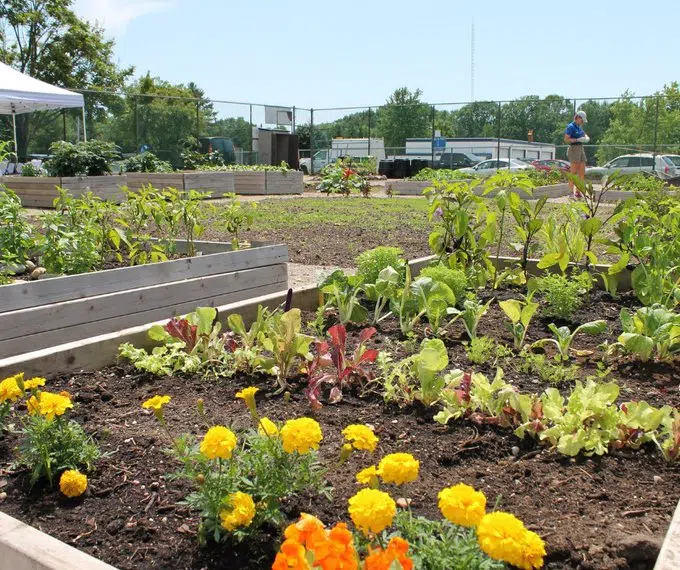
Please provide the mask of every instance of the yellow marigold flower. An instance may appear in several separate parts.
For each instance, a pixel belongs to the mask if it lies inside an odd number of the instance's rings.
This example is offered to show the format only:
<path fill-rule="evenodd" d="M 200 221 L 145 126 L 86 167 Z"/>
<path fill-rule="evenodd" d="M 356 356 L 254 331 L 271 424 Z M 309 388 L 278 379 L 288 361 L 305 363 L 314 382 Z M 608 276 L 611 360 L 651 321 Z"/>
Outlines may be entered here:
<path fill-rule="evenodd" d="M 256 387 L 251 386 L 244 389 L 236 393 L 235 397 L 238 398 L 243 399 L 245 403 L 252 415 L 256 415 L 256 411 L 255 394 L 260 390 Z"/>
<path fill-rule="evenodd" d="M 546 553 L 544 541 L 535 532 L 526 530 L 519 552 L 519 558 L 513 563 L 522 570 L 530 570 L 542 568 L 543 564 L 543 560 Z"/>
<path fill-rule="evenodd" d="M 359 484 L 373 486 L 377 482 L 378 472 L 377 468 L 375 466 L 371 466 L 359 471 L 356 475 L 356 479 Z"/>
<path fill-rule="evenodd" d="M 283 443 L 284 452 L 291 453 L 296 451 L 301 454 L 305 454 L 311 451 L 319 448 L 319 443 L 323 438 L 321 429 L 317 421 L 305 417 L 287 421 L 282 428 L 280 433 Z"/>
<path fill-rule="evenodd" d="M 237 439 L 235 434 L 229 428 L 222 426 L 212 426 L 205 435 L 200 445 L 200 452 L 209 459 L 230 459 L 237 444 Z"/>
<path fill-rule="evenodd" d="M 438 495 L 438 506 L 444 517 L 453 524 L 473 528 L 477 526 L 482 518 L 485 514 L 486 502 L 486 498 L 484 494 L 465 484 L 461 483 L 456 485 L 442 490 Z"/>
<path fill-rule="evenodd" d="M 275 423 L 269 419 L 265 417 L 259 419 L 258 430 L 259 434 L 262 435 L 272 437 L 277 437 L 279 434 L 279 430 Z"/>
<path fill-rule="evenodd" d="M 393 499 L 385 492 L 374 489 L 363 489 L 349 499 L 348 512 L 355 526 L 360 530 L 366 534 L 370 532 L 375 533 L 380 533 L 392 524 L 393 519 L 396 514 L 396 505 Z"/>
<path fill-rule="evenodd" d="M 484 516 L 479 523 L 476 530 L 479 544 L 481 549 L 492 558 L 514 565 L 522 559 L 521 549 L 527 531 L 521 521 L 511 514 L 503 512 L 493 512 Z"/>
<path fill-rule="evenodd" d="M 146 409 L 150 409 L 156 412 L 162 411 L 163 407 L 171 401 L 171 397 L 167 395 L 162 396 L 156 395 L 142 403 L 142 408 Z"/>
<path fill-rule="evenodd" d="M 414 458 L 411 454 L 405 453 L 394 453 L 386 456 L 381 460 L 378 466 L 378 471 L 380 476 L 385 482 L 400 485 L 414 481 L 417 479 L 419 471 L 419 461 Z"/>
<path fill-rule="evenodd" d="M 19 384 L 23 379 L 23 372 L 5 379 L 0 382 L 0 403 L 8 402 L 13 402 L 20 398 L 23 394 L 23 391 L 19 385 Z"/>
<path fill-rule="evenodd" d="M 87 490 L 87 476 L 76 470 L 67 470 L 62 473 L 59 484 L 60 490 L 66 497 L 71 498 L 80 496 Z"/>
<path fill-rule="evenodd" d="M 45 385 L 47 379 L 40 377 L 37 377 L 24 381 L 24 391 L 30 391 L 36 389 Z"/>
<path fill-rule="evenodd" d="M 372 452 L 374 451 L 379 440 L 378 439 L 371 428 L 365 425 L 359 424 L 353 424 L 346 427 L 342 432 L 345 437 L 345 439 L 354 449 Z"/>
<path fill-rule="evenodd" d="M 230 495 L 225 502 L 229 505 L 229 509 L 225 509 L 220 512 L 221 524 L 224 529 L 228 531 L 232 531 L 239 527 L 248 527 L 251 523 L 256 513 L 255 503 L 250 495 L 241 492 L 237 492 Z"/>
<path fill-rule="evenodd" d="M 72 408 L 73 404 L 69 398 L 62 395 L 48 392 L 41 392 L 36 396 L 32 396 L 27 402 L 27 407 L 30 414 L 38 413 L 47 419 L 51 420 L 64 414 L 66 410 Z"/>

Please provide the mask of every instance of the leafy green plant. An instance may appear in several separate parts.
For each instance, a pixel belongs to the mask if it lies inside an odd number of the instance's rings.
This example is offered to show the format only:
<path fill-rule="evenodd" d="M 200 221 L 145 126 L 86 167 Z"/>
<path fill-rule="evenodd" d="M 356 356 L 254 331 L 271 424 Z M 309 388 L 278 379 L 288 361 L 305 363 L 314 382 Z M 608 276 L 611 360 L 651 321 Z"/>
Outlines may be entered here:
<path fill-rule="evenodd" d="M 582 219 L 574 209 L 563 210 L 564 220 L 560 222 L 555 214 L 551 214 L 544 222 L 539 232 L 539 240 L 543 246 L 544 254 L 537 265 L 538 269 L 547 269 L 557 264 L 563 274 L 571 263 L 575 264 L 580 263 L 587 251 L 587 244 L 586 237 L 579 226 Z"/>
<path fill-rule="evenodd" d="M 33 233 L 33 227 L 23 215 L 23 209 L 20 198 L 13 191 L 0 184 L 0 263 L 16 263 L 23 264 L 30 256 L 31 252 L 35 246 L 35 239 Z"/>
<path fill-rule="evenodd" d="M 40 217 L 41 235 L 38 241 L 38 246 L 41 253 L 40 258 L 41 263 L 49 273 L 62 274 L 60 273 L 72 274 L 85 273 L 99 267 L 102 261 L 100 249 L 101 239 L 101 229 L 93 219 L 82 219 L 81 223 L 74 225 L 69 224 L 67 219 L 58 212 L 44 212 Z"/>
<path fill-rule="evenodd" d="M 409 180 L 422 181 L 452 182 L 473 180 L 481 178 L 477 174 L 462 172 L 458 170 L 425 168 L 415 175 L 410 177 Z"/>
<path fill-rule="evenodd" d="M 153 348 L 151 352 L 136 348 L 131 343 L 124 343 L 119 348 L 119 354 L 133 363 L 135 368 L 157 375 L 171 375 L 178 372 L 189 373 L 201 372 L 214 375 L 229 376 L 234 373 L 234 358 L 221 334 L 221 324 L 217 319 L 217 310 L 211 307 L 199 307 L 193 312 L 179 318 L 174 318 L 164 325 L 153 325 L 147 333 L 151 340 L 163 344 Z"/>
<path fill-rule="evenodd" d="M 555 274 L 549 274 L 536 280 L 536 290 L 541 294 L 546 304 L 543 312 L 546 316 L 564 319 L 570 319 L 583 303 L 585 294 L 592 289 L 592 278 L 588 272 L 574 273 L 570 276 Z"/>
<path fill-rule="evenodd" d="M 468 281 L 467 276 L 463 270 L 450 268 L 445 265 L 441 264 L 425 267 L 419 274 L 420 277 L 428 277 L 435 281 L 441 282 L 447 285 L 453 293 L 456 299 L 456 304 L 461 307 L 466 297 L 466 292 L 468 288 Z"/>
<path fill-rule="evenodd" d="M 554 359 L 560 362 L 567 362 L 570 357 L 569 351 L 574 338 L 579 334 L 598 335 L 607 331 L 607 323 L 603 320 L 598 320 L 585 323 L 575 328 L 573 332 L 567 326 L 558 327 L 552 322 L 548 327 L 553 333 L 555 338 L 540 339 L 531 345 L 532 348 L 539 347 L 543 347 L 548 344 L 552 344 L 558 349 Z"/>
<path fill-rule="evenodd" d="M 85 142 L 71 143 L 64 141 L 54 142 L 50 147 L 51 159 L 46 163 L 46 167 L 52 176 L 65 177 L 86 176 L 98 176 L 111 173 L 111 162 L 118 158 L 118 154 L 113 143 L 95 140 Z"/>
<path fill-rule="evenodd" d="M 484 336 L 480 337 L 476 337 L 464 345 L 467 358 L 473 364 L 479 365 L 489 361 L 493 357 L 496 346 L 494 339 Z"/>
<path fill-rule="evenodd" d="M 41 170 L 32 163 L 27 163 L 22 166 L 21 175 L 23 177 L 39 177 L 41 174 Z"/>
<path fill-rule="evenodd" d="M 391 299 L 396 296 L 401 278 L 400 274 L 391 266 L 388 266 L 379 273 L 375 284 L 367 284 L 362 287 L 367 299 L 375 303 L 375 307 L 373 315 L 372 324 L 374 325 L 378 323 L 388 315 L 381 315 Z"/>
<path fill-rule="evenodd" d="M 262 305 L 258 305 L 257 316 L 247 329 L 241 315 L 237 313 L 230 314 L 227 318 L 227 325 L 232 332 L 226 344 L 233 352 L 236 368 L 252 374 L 261 362 L 262 347 L 259 341 L 260 337 L 265 334 L 270 327 L 277 311 L 272 312 Z"/>
<path fill-rule="evenodd" d="M 447 351 L 443 342 L 439 339 L 425 339 L 422 344 L 420 352 L 414 357 L 414 371 L 419 382 L 419 389 L 415 392 L 414 396 L 422 402 L 425 406 L 429 407 L 433 405 L 438 401 L 441 391 L 444 386 L 444 378 L 439 375 L 448 365 L 449 361 Z"/>
<path fill-rule="evenodd" d="M 520 241 L 511 244 L 520 254 L 520 267 L 524 273 L 526 281 L 528 278 L 528 258 L 537 252 L 538 246 L 536 238 L 543 226 L 544 221 L 541 215 L 547 201 L 547 196 L 544 196 L 533 202 L 525 200 L 514 200 L 510 201 L 510 210 L 516 222 L 515 231 L 516 239 Z"/>
<path fill-rule="evenodd" d="M 398 510 L 393 523 L 395 531 L 394 535 L 400 536 L 410 544 L 409 555 L 414 564 L 414 568 L 421 570 L 501 570 L 505 568 L 505 564 L 492 559 L 486 555 L 480 550 L 477 536 L 473 529 L 468 529 L 454 525 L 444 519 L 435 521 L 415 516 L 408 510 Z M 385 536 L 385 543 L 392 536 Z"/>
<path fill-rule="evenodd" d="M 624 332 L 619 336 L 618 341 L 610 350 L 623 349 L 624 352 L 636 355 L 643 361 L 649 360 L 653 356 L 659 360 L 666 360 L 680 353 L 680 315 L 668 309 L 662 305 L 657 304 L 650 307 L 643 307 L 632 314 L 624 308 L 620 311 L 620 318 L 622 326 Z"/>
<path fill-rule="evenodd" d="M 420 277 L 411 284 L 411 295 L 417 307 L 417 313 L 414 319 L 419 320 L 421 316 L 425 315 L 435 334 L 439 331 L 442 319 L 447 315 L 448 309 L 454 306 L 456 302 L 455 296 L 451 290 L 445 283 L 433 280 L 427 277 Z"/>
<path fill-rule="evenodd" d="M 405 262 L 402 256 L 404 252 L 398 247 L 380 246 L 376 248 L 362 252 L 355 260 L 357 268 L 357 274 L 362 278 L 364 283 L 368 284 L 372 284 L 376 283 L 381 271 L 388 267 L 391 267 L 402 275 Z"/>
<path fill-rule="evenodd" d="M 48 419 L 40 414 L 26 415 L 22 430 L 17 464 L 30 470 L 30 482 L 32 486 L 43 477 L 47 479 L 50 485 L 54 484 L 55 477 L 67 469 L 81 469 L 90 470 L 100 455 L 100 451 L 92 439 L 75 420 L 66 420 L 63 416 Z"/>
<path fill-rule="evenodd" d="M 662 421 L 661 426 L 660 433 L 654 435 L 654 440 L 661 451 L 665 459 L 669 462 L 674 462 L 680 460 L 680 414 L 677 409 L 666 415 Z"/>
<path fill-rule="evenodd" d="M 506 315 L 511 321 L 508 327 L 513 335 L 514 343 L 514 348 L 519 351 L 523 347 L 530 322 L 538 309 L 539 305 L 532 301 L 532 293 L 525 300 L 513 299 L 499 302 L 500 307 Z"/>
<path fill-rule="evenodd" d="M 288 379 L 296 362 L 304 362 L 309 356 L 309 350 L 313 337 L 301 333 L 301 309 L 294 308 L 282 314 L 275 315 L 270 326 L 260 337 L 260 342 L 265 350 L 272 354 L 269 365 L 263 363 L 262 367 L 269 372 L 276 375 L 276 382 L 280 392 L 289 388 Z"/>
<path fill-rule="evenodd" d="M 160 160 L 153 152 L 147 151 L 140 154 L 137 154 L 129 158 L 124 162 L 123 169 L 125 172 L 158 173 L 168 173 L 173 172 L 172 165 L 168 162 Z"/>
<path fill-rule="evenodd" d="M 220 208 L 219 212 L 220 220 L 225 224 L 225 228 L 233 237 L 231 242 L 233 250 L 238 250 L 242 246 L 239 236 L 239 232 L 250 230 L 253 222 L 257 205 L 255 202 L 245 205 L 244 206 L 234 193 L 230 193 L 223 196 L 230 201 Z"/>
<path fill-rule="evenodd" d="M 336 193 L 348 196 L 353 192 L 360 192 L 364 197 L 368 197 L 370 193 L 370 183 L 366 178 L 351 168 L 340 164 L 326 166 L 322 174 L 322 179 L 320 183 L 317 187 L 318 191 L 329 194 Z"/>
<path fill-rule="evenodd" d="M 350 322 L 358 323 L 365 322 L 368 317 L 368 311 L 361 304 L 359 300 L 359 296 L 362 290 L 363 280 L 361 276 L 346 276 L 341 270 L 337 270 L 330 275 L 322 284 L 320 289 L 324 296 L 324 302 L 326 307 L 335 307 L 338 311 L 338 317 L 341 324 L 346 324 Z"/>
<path fill-rule="evenodd" d="M 577 365 L 568 366 L 561 364 L 555 364 L 543 354 L 536 354 L 526 351 L 522 351 L 519 356 L 522 360 L 517 367 L 519 371 L 525 374 L 535 374 L 543 381 L 553 385 L 571 384 L 579 378 L 579 369 Z"/>
<path fill-rule="evenodd" d="M 489 210 L 484 199 L 475 195 L 473 191 L 477 183 L 458 182 L 454 183 L 435 182 L 433 187 L 423 190 L 429 201 L 429 220 L 437 224 L 429 237 L 430 249 L 442 260 L 448 258 L 448 265 L 455 268 L 461 267 L 472 273 L 477 277 L 475 285 L 482 285 L 486 278 L 486 272 L 490 265 L 487 247 L 492 243 L 495 235 L 495 217 L 489 215 Z"/>
<path fill-rule="evenodd" d="M 454 317 L 452 322 L 455 322 L 458 318 L 462 319 L 468 338 L 472 340 L 477 337 L 477 330 L 479 323 L 488 310 L 493 300 L 489 300 L 486 304 L 477 299 L 468 299 L 464 302 L 462 310 L 452 307 L 447 308 L 448 314 Z"/>

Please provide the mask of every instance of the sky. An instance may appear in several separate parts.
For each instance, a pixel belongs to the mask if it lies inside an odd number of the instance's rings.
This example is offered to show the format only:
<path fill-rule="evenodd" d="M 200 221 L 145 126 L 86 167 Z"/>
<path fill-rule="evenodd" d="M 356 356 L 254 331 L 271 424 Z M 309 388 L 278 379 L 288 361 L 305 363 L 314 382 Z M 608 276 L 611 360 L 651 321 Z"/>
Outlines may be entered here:
<path fill-rule="evenodd" d="M 648 4 L 630 0 L 578 0 L 556 3 L 543 0 L 467 2 L 448 0 L 418 3 L 411 0 L 352 0 L 315 2 L 296 0 L 75 0 L 78 15 L 99 22 L 116 42 L 115 54 L 121 65 L 135 65 L 137 75 L 149 73 L 175 83 L 195 82 L 213 99 L 313 108 L 381 105 L 398 86 L 421 89 L 427 103 L 471 101 L 471 23 L 475 28 L 475 100 L 505 100 L 531 94 L 543 96 L 555 93 L 571 98 L 616 97 L 628 89 L 638 95 L 651 94 L 679 77 L 677 25 L 680 20 L 679 0 L 654 0 Z"/>

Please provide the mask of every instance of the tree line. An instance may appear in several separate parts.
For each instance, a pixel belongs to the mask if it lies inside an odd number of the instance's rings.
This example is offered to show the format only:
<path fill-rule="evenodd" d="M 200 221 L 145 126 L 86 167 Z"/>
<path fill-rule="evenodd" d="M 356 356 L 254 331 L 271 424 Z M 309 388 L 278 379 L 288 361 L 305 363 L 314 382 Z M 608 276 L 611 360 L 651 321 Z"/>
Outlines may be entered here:
<path fill-rule="evenodd" d="M 174 84 L 149 74 L 134 79 L 135 68 L 116 65 L 114 57 L 114 41 L 106 38 L 102 28 L 77 17 L 73 9 L 73 0 L 4 0 L 0 5 L 0 60 L 25 73 L 49 83 L 72 89 L 88 90 L 85 94 L 88 136 L 115 142 L 123 152 L 138 152 L 142 146 L 150 146 L 163 158 L 176 164 L 181 150 L 195 143 L 198 136 L 222 136 L 232 139 L 235 146 L 250 151 L 252 124 L 243 117 L 222 118 L 196 83 Z M 497 137 L 527 140 L 531 130 L 534 141 L 561 144 L 565 125 L 572 119 L 575 109 L 574 101 L 556 94 L 542 98 L 532 95 L 501 104 L 494 102 L 473 102 L 456 109 L 434 108 L 422 100 L 422 92 L 404 87 L 395 90 L 381 107 L 348 114 L 332 122 L 297 125 L 301 148 L 310 148 L 313 135 L 315 148 L 327 148 L 334 137 L 384 137 L 386 147 L 403 147 L 407 138 L 432 137 L 433 127 L 445 137 Z M 655 145 L 680 145 L 680 88 L 674 81 L 650 98 L 637 99 L 627 91 L 617 101 L 580 100 L 577 107 L 588 113 L 587 131 L 595 147 L 587 149 L 590 162 L 605 161 L 626 151 L 651 149 Z M 76 111 L 56 111 L 17 115 L 18 153 L 21 159 L 30 153 L 45 153 L 54 140 L 75 140 L 82 128 Z M 0 138 L 12 138 L 11 123 L 5 119 L 0 124 Z"/>

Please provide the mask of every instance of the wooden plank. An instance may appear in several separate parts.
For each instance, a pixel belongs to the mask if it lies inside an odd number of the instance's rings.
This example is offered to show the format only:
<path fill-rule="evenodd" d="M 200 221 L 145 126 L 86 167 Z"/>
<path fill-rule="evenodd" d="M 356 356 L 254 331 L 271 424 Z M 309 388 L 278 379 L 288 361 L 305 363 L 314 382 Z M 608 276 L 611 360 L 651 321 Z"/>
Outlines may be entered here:
<path fill-rule="evenodd" d="M 121 268 L 58 278 L 0 286 L 0 313 L 42 305 L 116 292 L 161 283 L 167 283 L 180 280 L 283 263 L 288 262 L 288 249 L 286 245 L 272 245 L 230 252 L 230 244 L 223 244 L 225 252 L 146 265 Z M 198 249 L 201 242 L 196 242 Z"/>
<path fill-rule="evenodd" d="M 287 288 L 287 265 L 274 266 L 218 275 L 101 296 L 94 298 L 72 301 L 10 313 L 6 319 L 0 318 L 1 327 L 8 326 L 1 321 L 12 319 L 13 325 L 10 331 L 1 331 L 0 358 L 80 339 L 93 335 L 119 330 L 161 318 L 167 318 L 188 311 L 187 306 L 192 307 L 218 303 L 218 299 L 227 296 L 234 296 L 223 302 L 230 302 L 252 296 L 251 290 L 256 287 L 273 286 L 272 292 Z"/>
<path fill-rule="evenodd" d="M 19 372 L 25 372 L 27 377 L 40 376 L 51 378 L 61 374 L 82 370 L 98 370 L 117 361 L 119 344 L 129 342 L 138 347 L 151 348 L 154 343 L 148 339 L 147 331 L 154 324 L 166 324 L 167 318 L 154 322 L 148 322 L 141 325 L 107 334 L 87 337 L 81 340 L 52 347 L 0 360 L 0 378 L 4 378 Z M 217 307 L 220 320 L 224 325 L 229 314 L 236 313 L 241 314 L 248 326 L 256 317 L 257 308 L 260 304 L 273 310 L 286 301 L 286 290 L 270 294 L 260 293 L 254 288 L 251 293 L 258 296 Z M 292 305 L 304 311 L 314 311 L 318 307 L 319 293 L 315 286 L 294 291 Z M 186 313 L 197 308 L 193 307 Z"/>
<path fill-rule="evenodd" d="M 676 508 L 655 566 L 653 570 L 677 570 L 680 566 L 680 501 Z"/>
<path fill-rule="evenodd" d="M 211 197 L 220 197 L 227 193 L 234 193 L 234 176 L 232 172 L 198 172 L 184 172 L 184 187 L 185 191 L 194 190 L 205 192 L 211 192 Z"/>
<path fill-rule="evenodd" d="M 304 189 L 303 176 L 302 172 L 292 171 L 284 173 L 282 172 L 267 171 L 266 175 L 265 190 L 267 195 L 294 194 L 302 194 Z"/>
<path fill-rule="evenodd" d="M 266 195 L 266 177 L 265 172 L 251 171 L 234 171 L 234 193 L 241 195 Z"/>
<path fill-rule="evenodd" d="M 143 186 L 150 185 L 157 189 L 162 189 L 171 187 L 180 190 L 184 190 L 184 173 L 127 173 L 128 189 L 138 191 Z"/>

